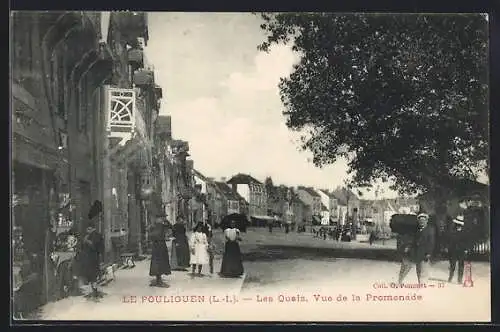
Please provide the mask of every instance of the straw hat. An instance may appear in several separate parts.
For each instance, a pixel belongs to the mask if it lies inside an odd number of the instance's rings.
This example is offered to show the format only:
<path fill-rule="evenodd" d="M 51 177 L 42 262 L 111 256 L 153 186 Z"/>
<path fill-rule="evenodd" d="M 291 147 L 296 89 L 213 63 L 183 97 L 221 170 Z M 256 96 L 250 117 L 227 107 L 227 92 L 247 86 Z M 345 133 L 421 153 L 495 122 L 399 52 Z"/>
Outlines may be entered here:
<path fill-rule="evenodd" d="M 464 216 L 462 215 L 460 215 L 458 216 L 453 219 L 453 223 L 457 224 L 461 226 L 465 225 L 464 224 Z"/>

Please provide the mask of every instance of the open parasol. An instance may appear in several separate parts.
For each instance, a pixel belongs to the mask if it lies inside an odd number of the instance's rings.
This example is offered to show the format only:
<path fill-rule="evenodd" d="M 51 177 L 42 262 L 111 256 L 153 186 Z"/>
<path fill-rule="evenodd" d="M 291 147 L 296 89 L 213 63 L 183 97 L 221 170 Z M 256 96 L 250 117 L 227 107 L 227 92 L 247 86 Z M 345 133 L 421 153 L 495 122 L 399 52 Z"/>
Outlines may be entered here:
<path fill-rule="evenodd" d="M 228 215 L 224 217 L 223 218 L 220 224 L 220 228 L 223 230 L 230 227 L 231 225 L 231 221 L 235 221 L 235 227 L 239 229 L 242 232 L 246 232 L 246 229 L 248 225 L 248 219 L 246 215 L 237 213 L 233 213 Z"/>

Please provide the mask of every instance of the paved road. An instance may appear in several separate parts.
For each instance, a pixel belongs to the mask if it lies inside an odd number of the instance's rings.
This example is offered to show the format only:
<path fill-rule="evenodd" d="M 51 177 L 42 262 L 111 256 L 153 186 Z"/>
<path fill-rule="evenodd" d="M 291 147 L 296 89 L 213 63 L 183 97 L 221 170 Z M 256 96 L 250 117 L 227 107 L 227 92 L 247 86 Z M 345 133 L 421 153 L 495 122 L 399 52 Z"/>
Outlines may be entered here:
<path fill-rule="evenodd" d="M 138 263 L 136 268 L 117 272 L 116 280 L 102 290 L 108 294 L 97 304 L 80 297 L 73 297 L 45 306 L 38 317 L 43 319 L 122 320 L 157 320 L 180 321 L 192 320 L 259 321 L 454 321 L 488 321 L 490 312 L 489 265 L 477 263 L 473 264 L 474 288 L 465 288 L 460 285 L 445 283 L 447 262 L 438 263 L 433 266 L 427 289 L 414 289 L 416 278 L 413 271 L 406 282 L 410 288 L 394 289 L 398 268 L 394 247 L 391 243 L 371 246 L 363 243 L 344 243 L 313 238 L 311 234 L 304 234 L 276 232 L 270 234 L 263 229 L 250 229 L 244 235 L 241 244 L 246 275 L 243 279 L 223 279 L 216 275 L 198 279 L 190 279 L 185 272 L 175 272 L 166 279 L 171 288 L 159 289 L 148 287 L 148 261 Z M 408 296 L 405 301 L 386 301 L 387 295 Z M 222 232 L 216 230 L 215 239 L 221 250 L 223 243 Z M 176 302 L 175 296 L 189 296 L 189 302 Z M 220 265 L 220 260 L 216 261 L 216 273 Z M 219 302 L 211 300 L 214 295 Z"/>
<path fill-rule="evenodd" d="M 373 245 L 353 242 L 349 243 L 313 238 L 311 234 L 279 233 L 268 234 L 265 230 L 250 229 L 244 236 L 241 247 L 243 252 L 246 277 L 240 296 L 249 308 L 249 312 L 260 312 L 252 318 L 259 320 L 354 321 L 380 320 L 387 321 L 447 321 L 468 321 L 489 320 L 490 308 L 490 272 L 489 265 L 484 263 L 473 263 L 474 288 L 465 288 L 461 285 L 446 283 L 448 262 L 437 262 L 431 268 L 426 288 L 415 289 L 411 288 L 394 289 L 399 269 L 394 243 L 388 240 L 386 245 L 379 244 Z M 390 294 L 397 295 L 420 294 L 424 300 L 405 303 L 397 302 L 375 302 L 366 300 L 369 294 L 380 295 Z M 414 269 L 405 282 L 408 287 L 416 287 L 417 281 Z M 348 297 L 347 302 L 341 305 L 336 301 L 339 295 Z M 353 308 L 352 301 L 352 294 L 360 295 L 360 300 Z M 293 301 L 302 297 L 308 302 Z M 474 302 L 473 306 L 463 305 Z"/>

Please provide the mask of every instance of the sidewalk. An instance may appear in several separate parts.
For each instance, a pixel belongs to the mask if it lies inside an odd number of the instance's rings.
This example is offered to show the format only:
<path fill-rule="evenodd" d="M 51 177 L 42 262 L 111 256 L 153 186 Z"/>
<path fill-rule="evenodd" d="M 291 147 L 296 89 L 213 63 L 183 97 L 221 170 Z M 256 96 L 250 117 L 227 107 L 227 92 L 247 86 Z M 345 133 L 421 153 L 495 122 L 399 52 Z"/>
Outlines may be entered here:
<path fill-rule="evenodd" d="M 133 269 L 123 269 L 115 272 L 115 280 L 100 289 L 106 294 L 98 301 L 89 300 L 83 296 L 71 297 L 43 306 L 37 319 L 48 320 L 183 320 L 209 319 L 215 315 L 214 309 L 219 308 L 207 305 L 212 297 L 238 296 L 243 284 L 245 276 L 236 279 L 220 278 L 217 273 L 220 269 L 221 261 L 219 256 L 214 261 L 214 274 L 210 275 L 207 266 L 202 277 L 192 277 L 188 271 L 172 271 L 172 275 L 162 277 L 170 287 L 164 288 L 150 287 L 149 267 L 150 259 L 138 262 Z M 193 310 L 196 306 L 198 310 Z"/>

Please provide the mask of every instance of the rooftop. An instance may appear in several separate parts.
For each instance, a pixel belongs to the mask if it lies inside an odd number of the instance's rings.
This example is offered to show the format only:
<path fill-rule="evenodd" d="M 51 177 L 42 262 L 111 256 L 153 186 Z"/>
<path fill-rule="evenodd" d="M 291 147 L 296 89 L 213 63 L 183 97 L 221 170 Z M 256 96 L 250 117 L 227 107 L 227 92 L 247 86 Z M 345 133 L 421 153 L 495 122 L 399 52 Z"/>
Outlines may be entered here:
<path fill-rule="evenodd" d="M 320 197 L 320 195 L 314 190 L 315 189 L 311 187 L 307 187 L 299 186 L 298 189 L 301 190 L 305 191 L 306 192 L 310 195 L 314 197 Z"/>
<path fill-rule="evenodd" d="M 226 183 L 235 184 L 262 184 L 262 183 L 250 175 L 241 173 L 239 173 L 235 175 Z"/>
<path fill-rule="evenodd" d="M 214 181 L 214 183 L 216 187 L 227 199 L 232 200 L 242 200 L 243 198 L 236 192 L 226 183 L 224 182 Z"/>

